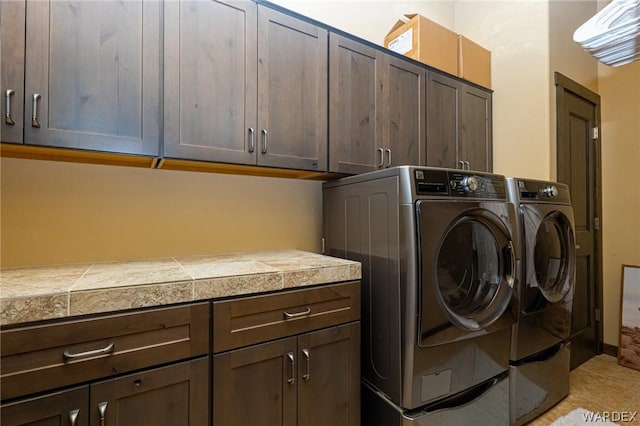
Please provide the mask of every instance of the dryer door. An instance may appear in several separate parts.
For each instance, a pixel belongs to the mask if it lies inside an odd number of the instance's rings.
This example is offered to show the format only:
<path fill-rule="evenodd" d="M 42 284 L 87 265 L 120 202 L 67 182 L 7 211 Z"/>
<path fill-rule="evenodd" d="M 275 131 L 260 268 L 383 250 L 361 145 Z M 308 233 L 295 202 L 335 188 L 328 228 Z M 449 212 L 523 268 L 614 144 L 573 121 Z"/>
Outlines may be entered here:
<path fill-rule="evenodd" d="M 424 346 L 472 337 L 475 332 L 484 333 L 509 326 L 514 322 L 511 313 L 506 311 L 512 298 L 515 274 L 516 260 L 510 230 L 505 223 L 512 215 L 512 206 L 503 203 L 450 203 L 418 202 L 418 213 L 420 224 L 421 276 L 420 345 Z"/>
<path fill-rule="evenodd" d="M 570 295 L 573 283 L 575 266 L 575 250 L 572 213 L 570 207 L 564 208 L 556 206 L 522 205 L 524 231 L 525 273 L 525 287 L 523 309 L 525 313 L 538 312 L 550 302 L 558 302 Z"/>

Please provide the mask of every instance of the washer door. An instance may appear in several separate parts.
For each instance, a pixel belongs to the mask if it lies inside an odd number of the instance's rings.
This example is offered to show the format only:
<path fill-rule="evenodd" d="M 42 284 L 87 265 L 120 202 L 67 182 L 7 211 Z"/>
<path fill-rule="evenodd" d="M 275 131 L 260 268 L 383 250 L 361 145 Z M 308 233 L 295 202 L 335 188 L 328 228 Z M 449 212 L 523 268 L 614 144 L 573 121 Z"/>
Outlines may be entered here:
<path fill-rule="evenodd" d="M 491 209 L 477 207 L 468 209 L 450 219 L 447 225 L 443 226 L 447 211 L 437 212 L 433 204 L 423 203 L 419 211 L 421 231 L 420 236 L 422 256 L 421 286 L 422 296 L 420 345 L 427 345 L 469 337 L 469 332 L 480 331 L 485 332 L 490 331 L 491 326 L 503 317 L 511 300 L 516 272 L 516 259 L 509 229 L 505 225 L 503 219 L 509 217 L 509 206 L 495 202 Z M 500 323 L 499 328 L 512 325 L 513 319 Z"/>
<path fill-rule="evenodd" d="M 522 207 L 523 214 L 526 264 L 525 289 L 523 309 L 527 313 L 537 312 L 545 307 L 547 303 L 559 302 L 571 292 L 575 265 L 575 252 L 574 237 L 570 217 L 558 210 L 546 211 L 540 208 L 526 205 Z"/>

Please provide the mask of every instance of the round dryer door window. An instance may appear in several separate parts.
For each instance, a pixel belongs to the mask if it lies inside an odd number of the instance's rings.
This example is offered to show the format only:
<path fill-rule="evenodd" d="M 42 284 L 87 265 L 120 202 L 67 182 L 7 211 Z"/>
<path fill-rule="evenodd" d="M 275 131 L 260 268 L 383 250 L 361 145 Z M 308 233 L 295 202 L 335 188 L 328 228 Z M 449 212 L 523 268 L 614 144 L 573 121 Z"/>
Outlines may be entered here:
<path fill-rule="evenodd" d="M 505 270 L 512 272 L 514 259 L 511 241 L 492 223 L 479 217 L 467 216 L 459 220 L 448 230 L 441 243 L 437 258 L 436 275 L 441 301 L 450 319 L 460 327 L 470 330 L 476 330 L 486 327 L 503 314 L 508 298 L 503 294 L 505 281 Z M 511 276 L 506 280 L 512 280 Z"/>
<path fill-rule="evenodd" d="M 533 263 L 535 267 L 535 273 L 537 284 L 547 300 L 554 302 L 561 300 L 567 293 L 570 289 L 570 281 L 567 279 L 569 255 L 569 237 L 567 234 L 567 226 L 559 215 L 553 214 L 545 217 L 539 224 L 535 238 L 535 247 L 533 251 Z"/>

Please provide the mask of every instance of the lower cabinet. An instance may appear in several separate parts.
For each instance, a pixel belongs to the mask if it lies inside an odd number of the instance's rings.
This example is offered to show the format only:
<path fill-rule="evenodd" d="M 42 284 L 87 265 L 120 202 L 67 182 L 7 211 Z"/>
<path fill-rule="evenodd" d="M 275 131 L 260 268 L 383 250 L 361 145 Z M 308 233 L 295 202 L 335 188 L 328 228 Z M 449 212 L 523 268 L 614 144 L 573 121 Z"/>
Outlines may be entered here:
<path fill-rule="evenodd" d="M 89 425 L 110 426 L 168 425 L 177 426 L 205 426 L 209 424 L 208 405 L 208 356 L 197 359 L 94 383 L 81 387 L 3 405 L 0 412 L 0 423 L 4 426 L 34 425 L 58 425 L 81 426 Z"/>
<path fill-rule="evenodd" d="M 13 403 L 0 406 L 0 423 L 4 426 L 20 426 L 24 425 L 37 426 L 59 425 L 80 426 L 85 426 L 89 424 L 88 414 L 89 400 L 89 385 L 69 390 L 53 393 L 40 397 L 23 400 Z"/>
<path fill-rule="evenodd" d="M 262 344 L 258 344 L 215 355 L 213 362 L 214 379 L 213 384 L 213 415 L 214 425 L 236 426 L 253 425 L 275 426 L 282 425 L 318 426 L 329 425 L 356 426 L 360 424 L 360 328 L 359 321 Z"/>

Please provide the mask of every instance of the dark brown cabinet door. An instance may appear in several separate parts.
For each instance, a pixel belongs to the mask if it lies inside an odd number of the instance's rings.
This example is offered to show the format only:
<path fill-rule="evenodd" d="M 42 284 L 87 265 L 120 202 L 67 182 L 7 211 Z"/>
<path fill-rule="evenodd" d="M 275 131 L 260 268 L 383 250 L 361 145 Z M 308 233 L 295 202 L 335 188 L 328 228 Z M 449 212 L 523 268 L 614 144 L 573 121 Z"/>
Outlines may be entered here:
<path fill-rule="evenodd" d="M 246 0 L 206 1 L 165 2 L 165 112 L 164 155 L 168 157 L 307 170 L 327 171 L 327 31 L 319 27 Z"/>
<path fill-rule="evenodd" d="M 155 155 L 159 154 L 161 53 L 160 41 L 161 15 L 161 2 L 133 1 L 62 2 L 50 1 L 27 1 L 27 22 L 25 80 L 25 116 L 33 118 L 25 124 L 25 143 L 32 144 L 126 153 Z"/>
<path fill-rule="evenodd" d="M 327 75 L 328 37 L 326 29 L 259 5 L 258 10 L 258 119 L 258 165 L 309 170 L 327 171 Z"/>
<path fill-rule="evenodd" d="M 298 426 L 360 426 L 360 333 L 359 322 L 301 335 L 298 340 Z"/>
<path fill-rule="evenodd" d="M 24 78 L 25 28 L 26 2 L 22 1 L 0 1 L 0 37 L 1 51 L 0 66 L 2 102 L 1 142 L 23 143 Z"/>
<path fill-rule="evenodd" d="M 490 92 L 471 86 L 461 83 L 461 107 L 460 154 L 460 158 L 469 163 L 468 167 L 472 170 L 485 171 L 492 171 L 492 97 Z"/>
<path fill-rule="evenodd" d="M 164 111 L 164 153 L 167 157 L 246 164 L 256 164 L 257 90 L 257 5 L 251 1 L 195 1 L 183 0 L 164 2 L 164 70 L 165 74 Z"/>
<path fill-rule="evenodd" d="M 223 353 L 214 356 L 213 405 L 213 425 L 236 426 L 291 426 L 296 425 L 296 389 L 299 378 L 296 371 L 296 338 L 294 337 Z"/>
<path fill-rule="evenodd" d="M 385 167 L 404 165 L 426 165 L 426 136 L 425 132 L 426 124 L 426 70 L 422 67 L 408 61 L 389 55 L 385 55 L 384 112 L 383 144 L 385 149 Z"/>
<path fill-rule="evenodd" d="M 303 426 L 322 426 L 329 425 L 358 426 L 360 422 L 360 326 L 358 322 L 334 327 L 289 338 L 256 345 L 215 355 L 213 362 L 213 425 L 238 426 L 250 425 L 265 426 L 298 425 Z"/>
<path fill-rule="evenodd" d="M 438 73 L 428 72 L 427 99 L 427 165 L 435 167 L 458 168 L 458 140 L 460 108 L 460 85 L 458 81 Z"/>
<path fill-rule="evenodd" d="M 492 171 L 492 95 L 490 91 L 484 90 L 438 73 L 429 71 L 428 75 L 427 98 L 427 166 L 465 169 L 481 171 Z"/>
<path fill-rule="evenodd" d="M 90 408 L 91 424 L 105 426 L 172 425 L 179 426 L 206 426 L 209 422 L 208 408 L 209 398 L 208 393 L 209 362 L 207 357 L 172 365 L 93 384 L 91 386 Z"/>
<path fill-rule="evenodd" d="M 4 426 L 89 426 L 89 388 L 87 386 L 56 393 L 0 406 L 0 423 Z"/>
<path fill-rule="evenodd" d="M 329 151 L 330 171 L 342 173 L 362 173 L 374 170 L 383 165 L 382 115 L 382 73 L 381 54 L 378 50 L 342 36 L 330 33 L 330 72 L 330 132 Z"/>

